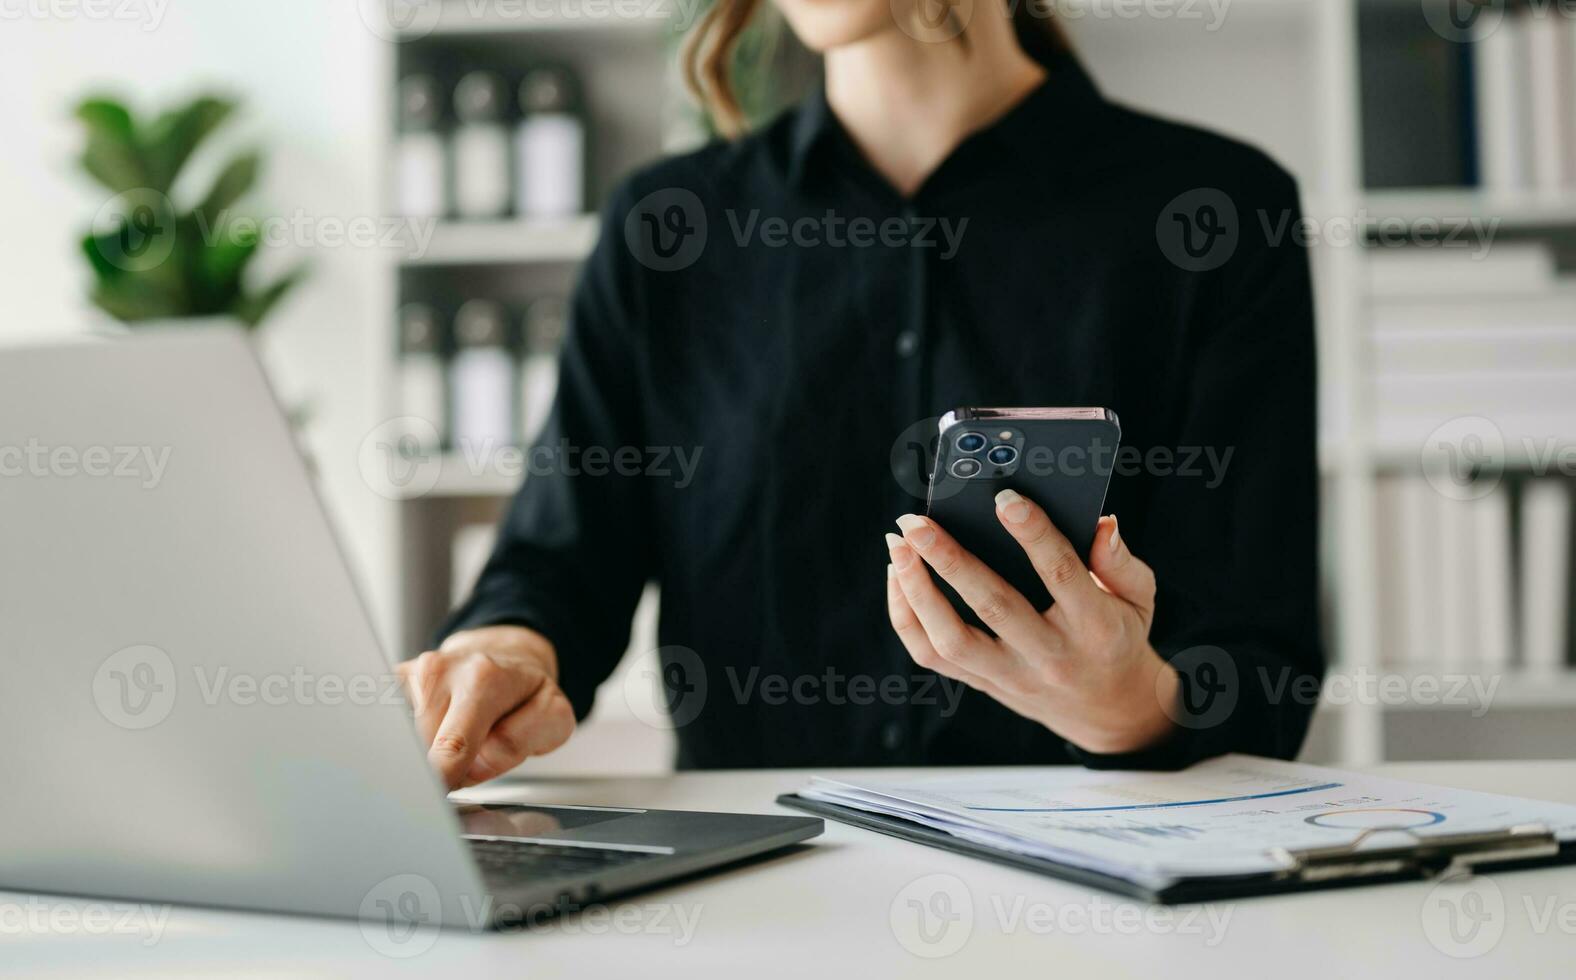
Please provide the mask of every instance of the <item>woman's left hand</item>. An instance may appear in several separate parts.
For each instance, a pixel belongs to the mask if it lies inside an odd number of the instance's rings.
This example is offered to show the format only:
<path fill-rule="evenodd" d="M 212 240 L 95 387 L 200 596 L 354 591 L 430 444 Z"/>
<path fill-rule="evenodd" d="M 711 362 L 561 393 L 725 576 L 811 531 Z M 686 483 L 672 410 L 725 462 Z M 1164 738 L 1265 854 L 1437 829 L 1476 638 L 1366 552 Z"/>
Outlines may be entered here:
<path fill-rule="evenodd" d="M 1174 703 L 1178 684 L 1176 672 L 1147 641 L 1157 594 L 1153 570 L 1129 552 L 1113 517 L 1101 518 L 1087 568 L 1041 507 L 1008 489 L 996 497 L 996 517 L 1024 549 L 1055 602 L 1044 614 L 930 519 L 906 514 L 897 522 L 904 535 L 886 535 L 891 557 L 887 592 L 890 620 L 915 663 L 982 691 L 1019 714 L 1044 725 L 1082 749 L 1097 753 L 1127 753 L 1155 746 L 1175 730 L 1163 705 Z M 996 636 L 964 622 L 929 574 L 927 565 L 952 586 Z"/>

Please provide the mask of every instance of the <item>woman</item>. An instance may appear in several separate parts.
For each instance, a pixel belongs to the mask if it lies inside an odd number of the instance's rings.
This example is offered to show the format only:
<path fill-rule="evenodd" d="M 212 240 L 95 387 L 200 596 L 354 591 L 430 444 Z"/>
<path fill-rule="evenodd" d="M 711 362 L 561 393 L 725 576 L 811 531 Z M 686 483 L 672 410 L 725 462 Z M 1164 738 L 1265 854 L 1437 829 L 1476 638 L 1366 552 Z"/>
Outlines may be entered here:
<path fill-rule="evenodd" d="M 577 290 L 554 416 L 539 444 L 556 465 L 524 482 L 474 594 L 447 623 L 441 648 L 404 665 L 432 762 L 452 787 L 476 783 L 564 742 L 620 656 L 643 583 L 660 582 L 663 669 L 684 767 L 1081 762 L 1093 766 L 1172 767 L 1227 750 L 1291 757 L 1300 748 L 1322 668 L 1316 606 L 1316 497 L 1313 324 L 1307 257 L 1282 230 L 1299 219 L 1294 181 L 1256 150 L 1105 102 L 1038 6 L 996 0 L 909 9 L 880 0 L 776 0 L 798 38 L 825 57 L 824 89 L 763 129 L 645 169 L 617 192 Z M 905 451 L 960 405 L 1101 406 L 1117 410 L 1134 465 L 1115 472 L 1087 569 L 1039 508 L 1009 493 L 997 502 L 1000 525 L 1027 550 L 1057 602 L 1042 615 L 923 516 L 923 466 Z M 724 128 L 738 122 L 727 65 L 758 0 L 717 0 L 688 47 L 689 74 Z M 930 577 L 933 567 L 993 629 L 966 627 Z"/>

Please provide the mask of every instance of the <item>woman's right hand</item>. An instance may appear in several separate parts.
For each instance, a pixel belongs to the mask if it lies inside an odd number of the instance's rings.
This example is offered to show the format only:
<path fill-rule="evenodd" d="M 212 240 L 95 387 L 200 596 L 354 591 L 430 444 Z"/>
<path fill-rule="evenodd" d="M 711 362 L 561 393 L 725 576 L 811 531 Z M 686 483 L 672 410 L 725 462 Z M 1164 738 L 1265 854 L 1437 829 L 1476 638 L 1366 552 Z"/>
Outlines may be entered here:
<path fill-rule="evenodd" d="M 428 760 L 451 790 L 473 785 L 502 774 L 532 756 L 545 754 L 565 743 L 575 727 L 573 708 L 557 684 L 557 656 L 551 643 L 536 631 L 516 626 L 493 626 L 454 633 L 437 649 L 396 666 L 413 706 L 417 727 L 428 750 Z"/>

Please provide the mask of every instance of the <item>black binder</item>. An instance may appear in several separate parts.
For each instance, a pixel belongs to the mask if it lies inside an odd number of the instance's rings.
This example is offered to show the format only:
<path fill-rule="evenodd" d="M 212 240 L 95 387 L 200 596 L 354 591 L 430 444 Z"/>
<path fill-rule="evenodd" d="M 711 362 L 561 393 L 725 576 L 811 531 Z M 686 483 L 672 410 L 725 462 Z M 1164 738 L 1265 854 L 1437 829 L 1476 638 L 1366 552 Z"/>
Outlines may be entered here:
<path fill-rule="evenodd" d="M 1295 851 L 1276 850 L 1283 867 L 1273 871 L 1240 875 L 1179 878 L 1155 890 L 1122 878 L 1037 857 L 991 848 L 914 822 L 785 793 L 776 800 L 781 805 L 887 835 L 1155 903 L 1170 905 L 1391 882 L 1424 880 L 1460 874 L 1494 872 L 1576 863 L 1576 841 L 1562 842 L 1541 825 L 1521 825 L 1494 832 L 1420 836 L 1408 830 L 1376 828 L 1362 832 L 1349 844 Z M 1372 835 L 1402 833 L 1412 836 L 1414 844 L 1362 848 Z"/>

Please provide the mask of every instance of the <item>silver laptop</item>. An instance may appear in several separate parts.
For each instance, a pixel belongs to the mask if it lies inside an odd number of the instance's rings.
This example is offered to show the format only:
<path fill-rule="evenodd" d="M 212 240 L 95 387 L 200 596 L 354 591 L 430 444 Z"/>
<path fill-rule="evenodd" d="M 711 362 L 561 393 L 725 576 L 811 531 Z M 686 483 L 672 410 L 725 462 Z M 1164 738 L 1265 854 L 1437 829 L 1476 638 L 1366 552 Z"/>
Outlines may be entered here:
<path fill-rule="evenodd" d="M 822 832 L 820 819 L 588 807 L 506 807 L 451 804 L 430 766 L 289 430 L 243 335 L 181 330 L 116 341 L 0 351 L 0 664 L 0 889 L 99 896 L 472 927 L 512 925 L 793 844 Z"/>

